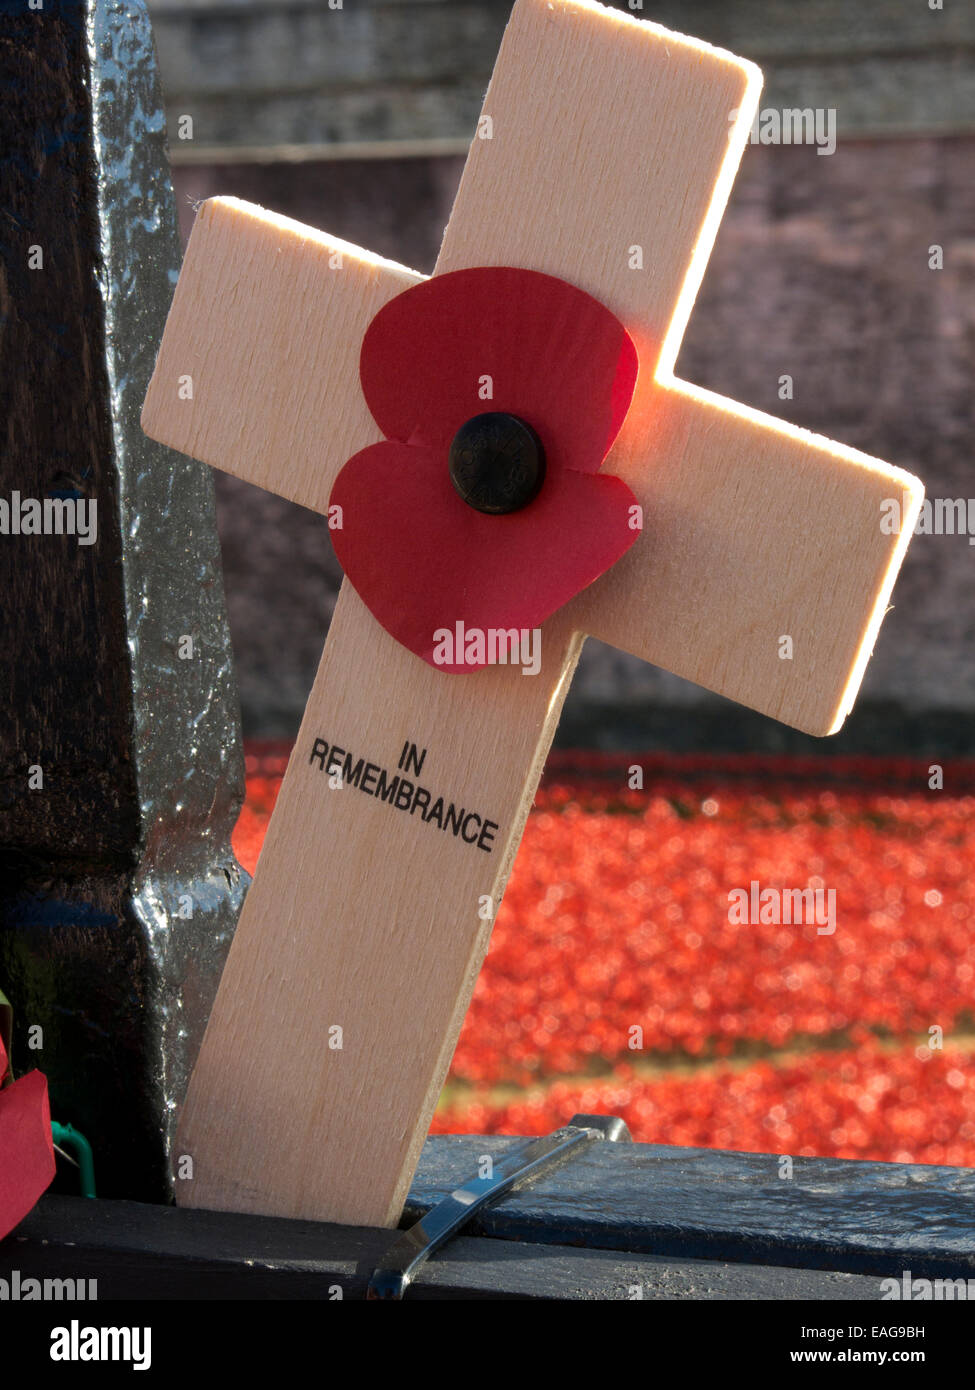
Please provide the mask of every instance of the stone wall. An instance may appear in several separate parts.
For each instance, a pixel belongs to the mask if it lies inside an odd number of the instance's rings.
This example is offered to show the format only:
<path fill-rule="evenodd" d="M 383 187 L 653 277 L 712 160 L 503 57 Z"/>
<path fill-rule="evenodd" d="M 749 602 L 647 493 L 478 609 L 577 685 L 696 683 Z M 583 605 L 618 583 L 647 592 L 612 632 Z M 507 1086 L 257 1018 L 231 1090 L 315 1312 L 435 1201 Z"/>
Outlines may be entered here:
<path fill-rule="evenodd" d="M 194 145 L 233 147 L 385 142 L 454 141 L 465 147 L 479 110 L 512 0 L 341 0 L 262 0 L 149 0 L 172 129 L 178 114 L 194 115 Z M 924 0 L 706 0 L 616 0 L 614 7 L 715 43 L 757 61 L 766 72 L 765 104 L 836 107 L 842 134 L 955 131 L 975 126 L 975 8 L 961 0 L 944 0 L 943 10 L 931 10 Z"/>

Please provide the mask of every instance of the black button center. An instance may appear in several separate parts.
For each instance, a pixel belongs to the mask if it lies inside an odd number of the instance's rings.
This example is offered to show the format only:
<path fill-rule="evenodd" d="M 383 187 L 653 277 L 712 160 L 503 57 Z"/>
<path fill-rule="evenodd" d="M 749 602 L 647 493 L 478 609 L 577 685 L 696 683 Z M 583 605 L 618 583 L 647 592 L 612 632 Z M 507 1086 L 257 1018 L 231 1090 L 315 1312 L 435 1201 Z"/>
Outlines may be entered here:
<path fill-rule="evenodd" d="M 454 488 L 463 500 L 480 512 L 499 515 L 517 511 L 532 501 L 541 489 L 545 474 L 545 457 L 541 442 L 530 426 L 517 417 L 499 412 L 488 412 L 474 417 L 464 424 L 454 438 L 449 451 L 449 471 Z"/>

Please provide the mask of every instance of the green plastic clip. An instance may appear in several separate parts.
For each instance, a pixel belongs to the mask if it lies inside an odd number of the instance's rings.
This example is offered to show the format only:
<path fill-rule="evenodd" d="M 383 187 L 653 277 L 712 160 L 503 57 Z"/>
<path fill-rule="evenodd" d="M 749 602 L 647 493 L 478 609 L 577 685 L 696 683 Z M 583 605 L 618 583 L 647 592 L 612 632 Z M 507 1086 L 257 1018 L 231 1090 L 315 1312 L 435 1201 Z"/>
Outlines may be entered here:
<path fill-rule="evenodd" d="M 92 1198 L 96 1196 L 93 1155 L 89 1141 L 69 1124 L 63 1125 L 52 1121 L 52 1134 L 54 1143 L 72 1153 L 76 1160 L 79 1168 L 79 1183 L 82 1196 Z"/>

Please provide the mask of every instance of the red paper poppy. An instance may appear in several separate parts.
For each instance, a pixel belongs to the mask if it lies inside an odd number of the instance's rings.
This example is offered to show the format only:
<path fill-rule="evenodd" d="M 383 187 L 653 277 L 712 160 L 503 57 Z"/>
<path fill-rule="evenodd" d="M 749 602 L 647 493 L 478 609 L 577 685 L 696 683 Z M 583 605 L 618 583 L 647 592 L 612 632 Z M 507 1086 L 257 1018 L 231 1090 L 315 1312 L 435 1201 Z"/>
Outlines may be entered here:
<path fill-rule="evenodd" d="M 329 504 L 342 507 L 342 526 L 331 534 L 346 575 L 378 621 L 400 642 L 439 670 L 469 671 L 488 662 L 464 652 L 457 661 L 445 660 L 436 633 L 533 629 L 610 567 L 635 541 L 633 494 L 621 479 L 598 472 L 623 422 L 634 390 L 638 367 L 637 351 L 621 323 L 596 299 L 555 277 L 514 268 L 475 268 L 434 277 L 392 299 L 373 319 L 363 341 L 359 372 L 367 405 L 388 439 L 355 454 L 337 476 Z M 544 450 L 545 478 L 534 500 L 505 515 L 488 515 L 465 502 L 453 486 L 448 465 L 451 444 L 463 424 L 489 411 L 514 416 L 533 430 Z"/>
<path fill-rule="evenodd" d="M 0 1091 L 0 1239 L 16 1226 L 31 1209 L 54 1178 L 55 1166 L 46 1077 L 34 1070 Z M 7 1052 L 0 1041 L 0 1081 L 7 1070 Z"/>

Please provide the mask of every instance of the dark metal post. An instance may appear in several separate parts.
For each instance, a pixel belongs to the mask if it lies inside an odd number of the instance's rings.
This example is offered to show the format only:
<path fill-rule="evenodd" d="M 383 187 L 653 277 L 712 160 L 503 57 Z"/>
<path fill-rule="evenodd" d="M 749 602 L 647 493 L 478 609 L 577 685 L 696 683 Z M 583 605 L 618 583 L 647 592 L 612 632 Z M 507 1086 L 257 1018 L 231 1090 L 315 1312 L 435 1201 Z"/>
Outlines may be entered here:
<path fill-rule="evenodd" d="M 21 0 L 0 0 L 0 565 L 0 982 L 15 1011 L 14 1063 L 48 1074 L 53 1116 L 80 1129 L 93 1145 L 100 1194 L 159 1201 L 171 1193 L 168 1145 L 247 882 L 229 847 L 244 782 L 238 716 L 209 470 L 146 439 L 138 418 L 177 272 L 179 251 L 150 25 L 140 0 Z M 23 509 L 33 498 L 49 531 L 95 513 L 98 537 L 30 532 Z"/>

